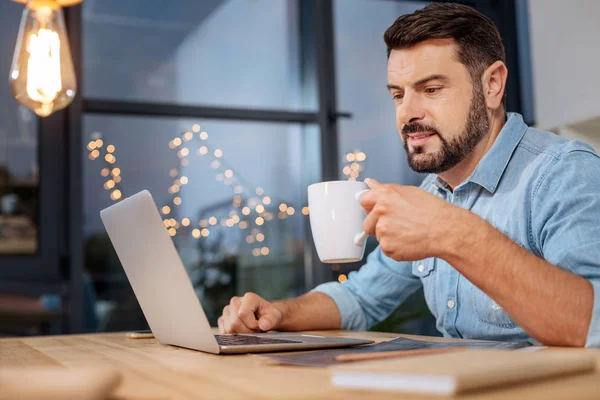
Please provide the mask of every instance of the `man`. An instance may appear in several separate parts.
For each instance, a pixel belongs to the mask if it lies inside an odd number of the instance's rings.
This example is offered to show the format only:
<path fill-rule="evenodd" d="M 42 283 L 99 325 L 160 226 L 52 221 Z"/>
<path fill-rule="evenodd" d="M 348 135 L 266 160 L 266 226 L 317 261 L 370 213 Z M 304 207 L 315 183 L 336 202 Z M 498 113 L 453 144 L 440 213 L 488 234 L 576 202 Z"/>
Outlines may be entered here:
<path fill-rule="evenodd" d="M 366 329 L 384 318 L 423 284 L 426 300 L 437 321 L 437 328 L 447 337 L 506 340 L 526 339 L 550 345 L 600 347 L 600 159 L 589 146 L 528 127 L 518 114 L 505 113 L 504 102 L 507 73 L 503 46 L 497 29 L 487 17 L 466 6 L 445 3 L 432 5 L 397 19 L 384 35 L 388 50 L 388 88 L 395 104 L 397 125 L 412 169 L 430 173 L 419 188 L 385 184 L 366 179 L 371 189 L 360 200 L 368 215 L 364 223 L 365 231 L 377 238 L 379 245 L 362 268 L 343 283 L 329 282 L 298 298 L 270 303 L 252 293 L 232 299 L 219 320 L 219 330 L 226 333 L 275 330 Z"/>

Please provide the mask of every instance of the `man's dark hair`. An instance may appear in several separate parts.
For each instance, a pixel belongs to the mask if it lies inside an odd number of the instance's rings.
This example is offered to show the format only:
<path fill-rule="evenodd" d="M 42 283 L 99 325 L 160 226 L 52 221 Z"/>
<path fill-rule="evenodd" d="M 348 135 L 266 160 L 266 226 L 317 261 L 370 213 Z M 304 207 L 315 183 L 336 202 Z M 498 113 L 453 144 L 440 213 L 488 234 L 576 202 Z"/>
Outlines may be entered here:
<path fill-rule="evenodd" d="M 399 50 L 409 48 L 428 39 L 454 39 L 458 46 L 457 57 L 460 62 L 466 66 L 473 84 L 479 83 L 485 69 L 498 60 L 505 62 L 505 50 L 496 26 L 489 18 L 471 7 L 454 3 L 434 3 L 410 14 L 400 16 L 386 31 L 384 35 L 388 57 L 392 50 Z"/>

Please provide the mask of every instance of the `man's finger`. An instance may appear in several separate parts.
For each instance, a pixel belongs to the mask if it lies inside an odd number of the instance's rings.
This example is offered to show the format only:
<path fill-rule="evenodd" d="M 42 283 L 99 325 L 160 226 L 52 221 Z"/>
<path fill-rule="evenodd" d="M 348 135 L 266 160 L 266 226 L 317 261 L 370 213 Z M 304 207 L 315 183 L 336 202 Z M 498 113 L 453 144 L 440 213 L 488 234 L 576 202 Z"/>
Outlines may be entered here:
<path fill-rule="evenodd" d="M 256 316 L 256 312 L 260 306 L 261 298 L 255 295 L 250 294 L 246 294 L 243 299 L 239 307 L 237 315 L 250 330 L 255 330 L 259 329 L 258 322 Z"/>
<path fill-rule="evenodd" d="M 378 221 L 380 217 L 380 215 L 375 212 L 371 211 L 367 216 L 364 221 L 363 224 L 363 228 L 368 235 L 372 236 L 376 236 L 376 226 Z"/>
<path fill-rule="evenodd" d="M 375 190 L 371 190 L 362 194 L 360 198 L 360 203 L 367 213 L 370 213 L 373 208 L 376 204 L 379 197 L 379 193 Z"/>
<path fill-rule="evenodd" d="M 275 313 L 275 311 L 272 306 L 263 312 L 258 321 L 258 325 L 261 331 L 267 331 L 272 330 L 277 328 L 280 322 L 278 317 Z"/>
<path fill-rule="evenodd" d="M 223 316 L 220 316 L 218 320 L 218 326 L 219 332 L 220 334 L 224 334 L 225 332 L 224 324 L 223 320 Z"/>
<path fill-rule="evenodd" d="M 240 299 L 237 297 L 233 297 L 230 301 L 229 308 L 229 314 L 225 322 L 225 329 L 227 333 L 233 333 L 237 332 L 236 327 L 238 319 L 239 321 L 238 314 L 238 306 L 240 303 Z"/>
<path fill-rule="evenodd" d="M 251 333 L 255 332 L 255 331 L 246 326 L 244 322 L 241 319 L 236 316 L 237 317 L 231 317 L 231 320 L 229 326 L 232 334 L 233 333 Z"/>

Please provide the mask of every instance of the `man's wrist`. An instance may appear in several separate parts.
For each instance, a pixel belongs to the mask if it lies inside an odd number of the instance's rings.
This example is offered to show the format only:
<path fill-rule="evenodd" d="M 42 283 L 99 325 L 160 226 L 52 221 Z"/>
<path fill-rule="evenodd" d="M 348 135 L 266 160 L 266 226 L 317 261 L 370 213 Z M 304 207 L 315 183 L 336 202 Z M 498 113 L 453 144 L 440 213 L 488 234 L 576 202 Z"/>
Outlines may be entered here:
<path fill-rule="evenodd" d="M 286 323 L 288 322 L 292 307 L 291 303 L 295 301 L 294 299 L 287 299 L 273 302 L 272 304 L 281 314 L 281 318 L 279 324 L 279 328 L 286 331 Z"/>
<path fill-rule="evenodd" d="M 466 256 L 472 251 L 473 247 L 481 243 L 486 234 L 487 222 L 475 214 L 467 210 L 457 207 L 452 207 L 452 211 L 448 213 L 444 224 L 441 224 L 435 241 L 437 249 L 436 256 L 449 262 L 457 260 Z"/>

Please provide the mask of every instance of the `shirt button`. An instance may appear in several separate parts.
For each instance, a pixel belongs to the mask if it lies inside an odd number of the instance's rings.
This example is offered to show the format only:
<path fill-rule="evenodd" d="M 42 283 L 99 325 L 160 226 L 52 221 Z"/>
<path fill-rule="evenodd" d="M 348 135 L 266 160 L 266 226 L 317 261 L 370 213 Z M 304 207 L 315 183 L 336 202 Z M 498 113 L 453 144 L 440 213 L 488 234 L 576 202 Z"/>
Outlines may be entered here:
<path fill-rule="evenodd" d="M 417 267 L 417 268 L 419 272 L 423 272 L 424 270 L 424 264 L 423 266 L 422 264 Z"/>
<path fill-rule="evenodd" d="M 454 308 L 456 304 L 454 300 L 449 300 L 447 303 L 447 305 L 449 309 L 453 309 Z"/>

